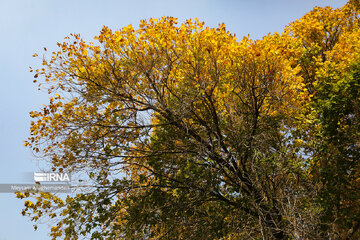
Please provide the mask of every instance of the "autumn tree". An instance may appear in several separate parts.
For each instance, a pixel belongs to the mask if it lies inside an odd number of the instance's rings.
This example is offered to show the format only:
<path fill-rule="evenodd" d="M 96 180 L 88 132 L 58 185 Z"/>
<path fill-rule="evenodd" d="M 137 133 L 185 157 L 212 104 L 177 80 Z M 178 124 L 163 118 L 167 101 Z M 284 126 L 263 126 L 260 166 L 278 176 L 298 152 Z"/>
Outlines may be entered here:
<path fill-rule="evenodd" d="M 41 158 L 48 160 L 53 171 L 69 171 L 81 178 L 72 194 L 65 199 L 50 193 L 18 193 L 19 198 L 34 196 L 36 201 L 26 200 L 23 215 L 30 215 L 35 222 L 44 216 L 53 219 L 54 223 L 50 233 L 53 238 L 75 239 L 85 236 L 97 239 L 325 239 L 336 236 L 352 239 L 359 229 L 358 210 L 359 147 L 359 82 L 358 51 L 357 10 L 350 2 L 341 9 L 317 8 L 289 26 L 282 34 L 269 34 L 262 39 L 254 41 L 246 37 L 239 41 L 222 24 L 215 28 L 206 27 L 197 19 L 178 24 L 176 18 L 167 17 L 142 21 L 136 30 L 130 25 L 116 31 L 104 27 L 94 43 L 87 43 L 74 33 L 48 58 L 42 58 L 43 68 L 35 70 L 35 78 L 41 77 L 39 88 L 47 89 L 50 96 L 50 103 L 41 110 L 32 112 L 31 135 L 25 144 Z"/>
<path fill-rule="evenodd" d="M 308 117 L 310 125 L 302 131 L 309 136 L 303 138 L 307 144 L 307 148 L 311 153 L 311 172 L 313 180 L 321 184 L 321 190 L 317 199 L 323 208 L 323 213 L 321 221 L 322 237 L 328 239 L 359 239 L 360 221 L 359 209 L 360 199 L 360 167 L 359 163 L 360 155 L 359 134 L 360 130 L 359 99 L 360 93 L 359 42 L 360 38 L 359 25 L 359 2 L 351 1 L 340 9 L 324 8 L 316 8 L 301 19 L 291 24 L 287 30 L 290 35 L 300 42 L 300 46 L 303 50 L 298 59 L 308 89 L 314 96 L 311 102 Z"/>

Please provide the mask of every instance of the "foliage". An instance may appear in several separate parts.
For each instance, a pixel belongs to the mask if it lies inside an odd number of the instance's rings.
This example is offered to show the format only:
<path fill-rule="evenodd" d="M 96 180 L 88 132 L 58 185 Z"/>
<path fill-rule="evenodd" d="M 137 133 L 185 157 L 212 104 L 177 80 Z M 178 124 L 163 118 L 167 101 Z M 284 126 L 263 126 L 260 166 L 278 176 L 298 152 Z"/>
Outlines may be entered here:
<path fill-rule="evenodd" d="M 312 166 L 311 170 L 315 181 L 322 184 L 318 199 L 324 210 L 321 222 L 323 234 L 322 238 L 357 239 L 355 235 L 359 230 L 360 225 L 359 206 L 359 157 L 359 95 L 360 91 L 359 78 L 359 37 L 358 2 L 351 1 L 341 9 L 321 8 L 316 8 L 300 20 L 293 23 L 288 29 L 289 33 L 302 43 L 303 53 L 299 58 L 299 63 L 302 67 L 302 73 L 309 89 L 314 95 L 310 105 L 312 118 L 310 130 L 307 130 L 307 141 L 312 160 Z"/>
<path fill-rule="evenodd" d="M 178 24 L 176 18 L 166 17 L 141 21 L 138 29 L 128 26 L 116 31 L 104 27 L 94 43 L 87 43 L 74 33 L 59 45 L 59 51 L 52 53 L 50 59 L 43 58 L 43 68 L 35 70 L 35 78 L 44 77 L 38 88 L 46 88 L 50 96 L 50 103 L 40 110 L 32 112 L 31 135 L 25 144 L 41 158 L 48 160 L 53 171 L 69 171 L 81 177 L 74 192 L 64 199 L 49 193 L 32 194 L 36 202 L 26 201 L 23 215 L 30 215 L 35 222 L 44 216 L 54 219 L 55 224 L 51 229 L 52 238 L 77 239 L 84 235 L 96 239 L 331 239 L 337 238 L 352 239 L 359 235 L 359 150 L 359 96 L 360 86 L 358 13 L 354 3 L 350 2 L 341 9 L 316 8 L 299 20 L 290 24 L 282 34 L 274 33 L 255 41 L 245 37 L 240 42 L 221 24 L 216 28 L 209 28 L 197 19 Z M 18 193 L 19 198 L 31 197 L 29 193 Z"/>

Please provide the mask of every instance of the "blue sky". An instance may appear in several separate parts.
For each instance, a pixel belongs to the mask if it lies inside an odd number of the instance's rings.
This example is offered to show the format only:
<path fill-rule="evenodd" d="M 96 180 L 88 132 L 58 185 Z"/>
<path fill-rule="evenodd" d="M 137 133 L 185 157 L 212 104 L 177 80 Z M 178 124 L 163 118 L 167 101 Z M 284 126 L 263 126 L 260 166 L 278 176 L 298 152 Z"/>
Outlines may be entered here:
<path fill-rule="evenodd" d="M 117 29 L 129 24 L 137 25 L 139 20 L 152 17 L 171 16 L 177 17 L 181 20 L 197 17 L 209 26 L 215 26 L 219 23 L 224 22 L 231 33 L 236 33 L 238 38 L 250 34 L 251 38 L 258 39 L 270 32 L 281 31 L 290 22 L 296 20 L 315 6 L 328 6 L 338 7 L 346 4 L 345 0 L 214 0 L 121 0 L 63 0 L 59 1 L 51 0 L 0 0 L 1 5 L 0 12 L 0 47 L 1 51 L 0 66 L 1 71 L 0 116 L 0 183 L 22 183 L 23 172 L 31 172 L 39 170 L 39 163 L 27 149 L 23 147 L 23 142 L 28 135 L 30 120 L 28 112 L 32 110 L 36 110 L 48 102 L 46 94 L 36 90 L 36 85 L 32 83 L 33 78 L 28 70 L 30 66 L 36 67 L 40 65 L 39 61 L 31 57 L 34 52 L 41 53 L 43 47 L 47 47 L 49 51 L 56 50 L 56 42 L 62 42 L 63 38 L 71 33 L 80 33 L 84 39 L 92 41 L 93 36 L 98 34 L 103 25 L 108 26 L 113 29 Z M 36 240 L 49 239 L 47 223 L 40 225 L 38 230 L 34 231 L 31 222 L 20 214 L 23 205 L 23 201 L 16 199 L 12 193 L 0 193 L 0 240 Z"/>

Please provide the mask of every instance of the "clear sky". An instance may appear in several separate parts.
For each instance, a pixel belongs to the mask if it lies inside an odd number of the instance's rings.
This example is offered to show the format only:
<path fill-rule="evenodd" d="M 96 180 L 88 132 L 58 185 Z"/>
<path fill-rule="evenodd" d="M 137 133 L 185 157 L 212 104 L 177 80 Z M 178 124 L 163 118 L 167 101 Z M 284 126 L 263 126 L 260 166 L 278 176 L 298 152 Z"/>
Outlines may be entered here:
<path fill-rule="evenodd" d="M 281 32 L 285 25 L 299 18 L 315 6 L 328 6 L 339 7 L 345 4 L 347 0 L 176 0 L 49 0 L 0 0 L 1 5 L 0 10 L 0 75 L 1 86 L 0 91 L 0 159 L 1 163 L 0 172 L 0 183 L 21 183 L 23 173 L 37 171 L 39 164 L 27 149 L 22 146 L 28 134 L 30 120 L 28 112 L 32 110 L 36 110 L 48 102 L 46 94 L 37 91 L 32 76 L 28 71 L 29 66 L 38 67 L 41 62 L 31 57 L 34 52 L 41 53 L 43 47 L 47 47 L 49 51 L 56 50 L 56 42 L 62 42 L 64 37 L 72 33 L 79 33 L 87 40 L 92 40 L 93 36 L 98 34 L 103 25 L 108 26 L 113 29 L 117 29 L 129 24 L 137 25 L 141 19 L 165 16 L 174 16 L 182 20 L 196 17 L 205 22 L 207 26 L 215 26 L 219 23 L 224 22 L 231 33 L 236 33 L 238 38 L 250 34 L 251 38 L 258 39 L 270 32 Z M 41 225 L 37 231 L 33 230 L 31 221 L 20 214 L 24 201 L 15 198 L 12 193 L 0 193 L 0 240 L 44 240 L 49 239 L 47 224 Z"/>

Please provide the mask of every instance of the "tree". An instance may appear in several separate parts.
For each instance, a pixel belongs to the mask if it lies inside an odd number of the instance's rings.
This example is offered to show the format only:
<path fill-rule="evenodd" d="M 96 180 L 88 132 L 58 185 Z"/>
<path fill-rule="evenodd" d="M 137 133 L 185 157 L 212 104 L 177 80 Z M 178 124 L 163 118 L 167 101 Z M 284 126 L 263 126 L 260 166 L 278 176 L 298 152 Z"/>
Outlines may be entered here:
<path fill-rule="evenodd" d="M 311 125 L 307 133 L 311 133 L 307 138 L 308 148 L 312 153 L 312 173 L 315 181 L 321 183 L 321 190 L 318 197 L 319 202 L 324 209 L 321 221 L 323 238 L 340 239 L 355 239 L 359 238 L 358 232 L 360 227 L 359 202 L 360 198 L 359 159 L 359 132 L 360 128 L 359 119 L 359 69 L 359 10 L 357 1 L 351 1 L 341 9 L 321 8 L 316 8 L 305 16 L 299 21 L 292 23 L 288 30 L 290 34 L 300 41 L 303 52 L 299 59 L 299 63 L 302 67 L 302 75 L 307 83 L 309 92 L 314 93 L 310 106 Z"/>
<path fill-rule="evenodd" d="M 351 40 L 357 40 L 357 12 L 350 2 L 339 10 L 317 8 L 289 26 L 283 34 L 274 33 L 256 41 L 244 38 L 239 42 L 222 24 L 217 28 L 209 28 L 197 20 L 189 20 L 178 26 L 176 18 L 167 17 L 142 21 L 136 31 L 131 25 L 114 32 L 105 27 L 95 39 L 99 44 L 87 43 L 74 33 L 65 43 L 58 43 L 60 50 L 52 53 L 51 59 L 43 59 L 44 68 L 36 70 L 35 78 L 42 76 L 44 80 L 38 85 L 47 89 L 50 95 L 50 103 L 39 111 L 32 111 L 31 135 L 25 144 L 42 158 L 48 160 L 53 170 L 80 173 L 78 188 L 64 200 L 50 193 L 18 193 L 18 197 L 37 196 L 36 202 L 26 201 L 23 215 L 30 214 L 35 222 L 45 215 L 56 220 L 51 232 L 53 238 L 76 239 L 82 235 L 98 239 L 321 239 L 337 236 L 355 237 L 359 228 L 356 214 L 346 217 L 349 212 L 358 209 L 357 182 L 359 171 L 355 162 L 358 157 L 358 86 L 357 49 Z M 337 137 L 347 140 L 328 158 L 334 142 Z M 340 195 L 346 195 L 346 209 L 334 209 Z M 344 134 L 340 133 L 336 121 L 344 122 Z M 344 171 L 351 169 L 351 176 L 344 181 Z M 325 220 L 329 216 L 337 216 L 341 218 Z M 338 84 L 346 86 L 339 92 Z M 328 33 L 328 25 L 333 32 Z M 331 175 L 331 180 L 323 181 Z M 85 181 L 87 188 L 81 187 Z M 345 168 L 338 169 L 339 164 Z"/>

